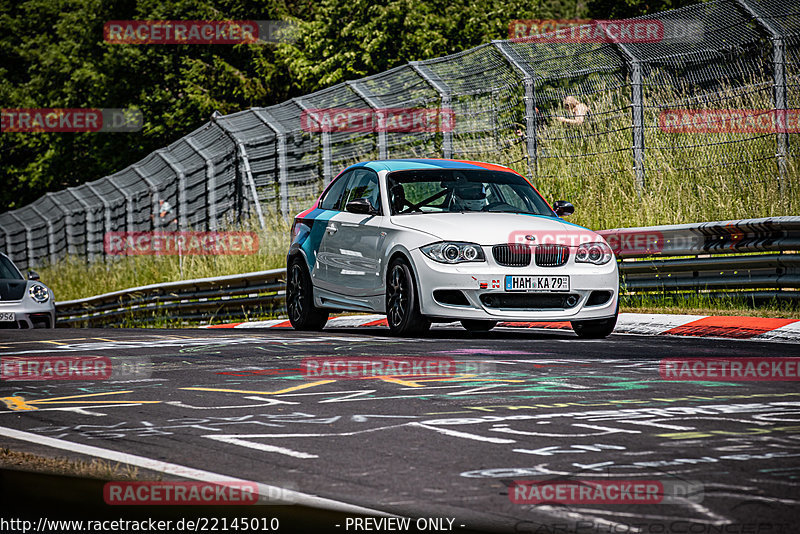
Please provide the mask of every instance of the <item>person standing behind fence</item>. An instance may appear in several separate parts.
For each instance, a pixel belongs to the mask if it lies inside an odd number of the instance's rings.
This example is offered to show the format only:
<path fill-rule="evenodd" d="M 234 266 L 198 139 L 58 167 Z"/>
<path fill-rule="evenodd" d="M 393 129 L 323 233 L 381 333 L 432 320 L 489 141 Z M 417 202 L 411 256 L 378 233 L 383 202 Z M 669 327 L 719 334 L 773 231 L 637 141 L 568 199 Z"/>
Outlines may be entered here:
<path fill-rule="evenodd" d="M 578 126 L 582 125 L 589 116 L 590 111 L 587 105 L 579 101 L 574 96 L 567 96 L 563 101 L 564 106 L 573 114 L 573 118 L 561 117 L 554 117 L 560 122 L 567 124 Z"/>
<path fill-rule="evenodd" d="M 170 203 L 163 199 L 159 199 L 159 209 L 157 223 L 159 227 L 163 227 L 169 224 L 177 223 L 177 219 L 174 215 L 172 207 Z M 155 215 L 151 215 L 151 218 L 155 220 Z"/>

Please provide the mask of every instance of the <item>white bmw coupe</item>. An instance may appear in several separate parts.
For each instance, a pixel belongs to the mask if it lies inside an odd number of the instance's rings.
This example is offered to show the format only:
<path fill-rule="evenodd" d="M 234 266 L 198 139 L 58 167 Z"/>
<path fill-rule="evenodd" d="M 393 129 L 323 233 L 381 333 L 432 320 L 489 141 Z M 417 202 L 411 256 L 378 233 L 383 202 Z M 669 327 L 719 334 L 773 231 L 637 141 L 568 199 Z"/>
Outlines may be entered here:
<path fill-rule="evenodd" d="M 469 331 L 488 331 L 500 321 L 569 321 L 578 337 L 601 338 L 611 334 L 617 321 L 619 284 L 617 263 L 610 247 L 599 234 L 560 219 L 574 211 L 573 205 L 559 200 L 551 207 L 525 178 L 509 168 L 487 163 L 433 159 L 367 161 L 347 168 L 334 179 L 311 208 L 295 216 L 287 262 L 286 304 L 290 323 L 298 330 L 323 329 L 331 311 L 386 312 L 389 329 L 396 335 L 422 334 L 434 322 L 459 321 Z"/>

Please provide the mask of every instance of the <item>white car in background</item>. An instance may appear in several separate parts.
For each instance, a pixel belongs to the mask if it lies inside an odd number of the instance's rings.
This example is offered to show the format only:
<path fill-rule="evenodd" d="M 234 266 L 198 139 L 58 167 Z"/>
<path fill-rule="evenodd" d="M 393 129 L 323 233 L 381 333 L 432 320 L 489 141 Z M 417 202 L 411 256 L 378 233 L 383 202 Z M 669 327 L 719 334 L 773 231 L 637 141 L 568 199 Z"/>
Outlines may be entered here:
<path fill-rule="evenodd" d="M 26 279 L 10 259 L 4 254 L 0 253 L 0 328 L 54 328 L 56 319 L 55 308 L 55 301 L 53 293 L 46 285 L 39 281 L 39 275 L 30 270 Z"/>
<path fill-rule="evenodd" d="M 573 205 L 559 200 L 551 207 L 525 178 L 509 168 L 484 163 L 448 160 L 423 159 L 373 161 L 352 165 L 335 178 L 312 207 L 295 217 L 287 261 L 287 311 L 292 325 L 299 330 L 323 329 L 331 310 L 386 313 L 390 330 L 399 336 L 425 332 L 433 322 L 460 321 L 468 331 L 488 331 L 500 321 L 569 321 L 579 337 L 600 338 L 610 335 L 617 321 L 619 288 L 618 271 L 613 251 L 599 234 L 560 219 L 574 211 Z"/>

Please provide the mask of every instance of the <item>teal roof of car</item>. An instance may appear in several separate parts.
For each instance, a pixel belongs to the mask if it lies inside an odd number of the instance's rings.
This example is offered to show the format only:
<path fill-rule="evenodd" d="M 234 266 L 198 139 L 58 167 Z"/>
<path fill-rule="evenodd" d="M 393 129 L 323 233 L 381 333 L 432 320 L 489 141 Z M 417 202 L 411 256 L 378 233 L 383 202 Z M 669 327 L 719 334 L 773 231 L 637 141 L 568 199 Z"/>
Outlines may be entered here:
<path fill-rule="evenodd" d="M 502 170 L 516 172 L 511 169 L 500 165 L 488 163 L 468 161 L 440 159 L 393 159 L 389 160 L 378 160 L 362 162 L 347 168 L 352 168 L 365 167 L 377 171 L 391 171 L 418 169 L 447 169 Z"/>

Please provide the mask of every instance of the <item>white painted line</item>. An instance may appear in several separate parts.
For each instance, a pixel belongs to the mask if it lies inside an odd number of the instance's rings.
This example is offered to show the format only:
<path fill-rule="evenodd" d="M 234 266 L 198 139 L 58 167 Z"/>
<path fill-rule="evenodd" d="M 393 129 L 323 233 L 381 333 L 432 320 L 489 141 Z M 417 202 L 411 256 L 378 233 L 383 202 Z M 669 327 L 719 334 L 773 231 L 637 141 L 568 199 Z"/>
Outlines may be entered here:
<path fill-rule="evenodd" d="M 234 327 L 235 328 L 267 328 L 272 327 L 278 324 L 284 323 L 289 319 L 280 319 L 276 320 L 269 320 L 263 321 L 249 322 L 243 323 Z"/>
<path fill-rule="evenodd" d="M 372 315 L 343 316 L 331 318 L 326 324 L 326 328 L 335 327 L 356 327 L 375 321 L 380 320 L 385 318 L 385 315 L 370 314 Z"/>
<path fill-rule="evenodd" d="M 318 455 L 300 452 L 291 449 L 244 440 L 233 436 L 224 435 L 222 436 L 206 435 L 205 437 L 225 443 L 247 447 L 266 452 L 276 453 L 302 459 L 309 459 L 318 458 Z"/>
<path fill-rule="evenodd" d="M 215 483 L 223 482 L 250 483 L 254 482 L 246 480 L 139 456 L 30 433 L 0 426 L 0 435 L 19 440 L 104 459 L 194 480 Z M 283 500 L 282 504 L 296 504 L 342 512 L 376 516 L 394 516 L 385 512 L 338 501 L 257 482 L 259 496 L 281 495 Z"/>
<path fill-rule="evenodd" d="M 658 335 L 671 329 L 706 317 L 708 316 L 693 315 L 651 314 L 625 313 L 619 313 L 618 320 L 615 329 L 615 333 L 631 333 L 649 335 Z"/>
<path fill-rule="evenodd" d="M 505 444 L 516 443 L 515 440 L 482 436 L 480 435 L 433 426 L 415 422 L 407 423 L 408 426 L 414 426 L 436 431 L 437 432 L 448 436 L 468 439 L 498 444 Z"/>
<path fill-rule="evenodd" d="M 751 340 L 772 341 L 783 341 L 796 342 L 800 341 L 800 321 L 798 321 L 758 335 L 751 338 Z"/>
<path fill-rule="evenodd" d="M 652 336 L 661 335 L 670 330 L 707 317 L 706 315 L 652 314 L 629 313 L 620 313 L 618 319 L 614 334 L 626 334 Z M 743 339 L 723 338 L 730 341 L 741 341 L 754 340 L 780 342 L 800 342 L 800 321 L 751 338 Z M 327 328 L 357 328 L 380 319 L 384 319 L 385 315 L 369 314 L 361 315 L 333 317 L 327 323 Z M 273 320 L 241 323 L 231 328 L 269 328 L 286 322 L 286 319 Z M 432 327 L 448 329 L 452 328 L 461 329 L 459 321 L 450 323 L 438 323 Z M 516 321 L 502 321 L 505 322 L 554 322 L 552 321 L 533 321 L 527 319 Z M 547 331 L 564 331 L 564 329 L 555 329 L 543 327 Z"/>

